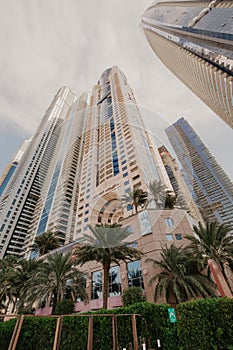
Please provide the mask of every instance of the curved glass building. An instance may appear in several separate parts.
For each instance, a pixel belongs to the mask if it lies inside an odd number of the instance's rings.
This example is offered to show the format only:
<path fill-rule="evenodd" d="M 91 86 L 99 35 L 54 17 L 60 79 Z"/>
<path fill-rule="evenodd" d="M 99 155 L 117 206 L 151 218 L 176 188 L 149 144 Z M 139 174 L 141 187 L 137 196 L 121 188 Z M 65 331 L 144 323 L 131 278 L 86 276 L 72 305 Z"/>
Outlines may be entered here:
<path fill-rule="evenodd" d="M 154 51 L 163 63 L 186 85 L 204 102 L 228 124 L 232 129 L 233 125 L 233 90 L 232 86 L 233 80 L 233 1 L 227 1 L 215 0 L 213 1 L 183 1 L 155 3 L 147 9 L 142 17 L 142 26 L 148 41 Z"/>

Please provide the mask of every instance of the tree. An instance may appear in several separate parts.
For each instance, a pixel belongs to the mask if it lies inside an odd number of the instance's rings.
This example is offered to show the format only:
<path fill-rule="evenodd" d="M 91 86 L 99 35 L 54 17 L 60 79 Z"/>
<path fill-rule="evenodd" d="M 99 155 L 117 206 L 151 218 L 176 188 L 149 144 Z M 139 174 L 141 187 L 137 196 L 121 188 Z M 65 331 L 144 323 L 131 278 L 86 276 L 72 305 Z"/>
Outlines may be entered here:
<path fill-rule="evenodd" d="M 176 207 L 183 209 L 185 209 L 185 211 L 188 207 L 186 200 L 183 193 L 179 190 L 177 196 L 176 195 L 176 199 L 175 203 Z"/>
<path fill-rule="evenodd" d="M 24 290 L 24 305 L 29 306 L 33 305 L 36 301 L 40 303 L 52 297 L 53 303 L 52 313 L 54 314 L 56 309 L 57 303 L 65 298 L 64 297 L 68 285 L 75 298 L 77 294 L 81 294 L 85 300 L 86 298 L 86 293 L 82 281 L 83 274 L 74 266 L 74 262 L 72 258 L 71 253 L 64 255 L 57 253 L 52 254 L 54 255 L 49 255 L 46 261 L 42 263 L 40 267 L 36 273 L 29 279 L 25 285 Z"/>
<path fill-rule="evenodd" d="M 132 191 L 129 191 L 126 195 L 122 197 L 122 201 L 125 203 L 133 206 L 137 215 L 138 212 L 138 207 L 143 208 L 147 202 L 148 196 L 148 192 L 145 191 L 140 188 L 136 188 Z"/>
<path fill-rule="evenodd" d="M 220 224 L 217 222 L 213 222 L 209 223 L 207 222 L 205 226 L 199 222 L 198 226 L 194 225 L 195 236 L 185 236 L 190 242 L 186 249 L 188 253 L 193 256 L 200 260 L 206 265 L 208 264 L 208 260 L 212 259 L 216 262 L 223 274 L 230 287 L 231 285 L 229 278 L 229 272 L 232 271 L 231 267 L 233 264 L 233 238 L 230 233 L 232 229 L 228 226 L 224 224 Z"/>
<path fill-rule="evenodd" d="M 22 310 L 19 306 L 21 302 L 24 298 L 23 288 L 25 284 L 31 277 L 36 271 L 40 263 L 34 260 L 19 259 L 11 257 L 7 257 L 1 261 L 0 274 L 0 299 L 3 307 L 5 308 L 5 312 L 7 312 L 8 307 L 11 302 L 12 306 L 12 312 L 14 312 L 15 306 L 20 313 Z"/>
<path fill-rule="evenodd" d="M 107 309 L 108 294 L 109 286 L 109 271 L 112 263 L 119 265 L 119 261 L 131 261 L 135 259 L 139 259 L 142 253 L 134 248 L 129 247 L 126 243 L 125 240 L 130 234 L 127 227 L 122 227 L 118 225 L 114 224 L 115 225 L 95 226 L 96 227 L 89 226 L 93 236 L 85 235 L 84 237 L 86 240 L 86 244 L 82 246 L 77 247 L 75 252 L 76 262 L 81 265 L 81 266 L 90 261 L 96 261 L 102 264 L 103 270 L 103 308 Z"/>
<path fill-rule="evenodd" d="M 59 239 L 58 238 L 55 232 L 49 231 L 47 231 L 43 233 L 42 234 L 35 237 L 34 243 L 31 248 L 32 251 L 39 253 L 39 256 L 45 255 L 46 254 L 52 250 L 53 250 L 59 247 L 60 245 Z"/>
<path fill-rule="evenodd" d="M 174 194 L 167 192 L 165 201 L 165 205 L 164 208 L 167 209 L 174 209 L 174 207 L 176 203 L 176 196 Z"/>
<path fill-rule="evenodd" d="M 215 284 L 206 276 L 201 273 L 202 269 L 202 265 L 197 260 L 188 258 L 183 247 L 176 247 L 173 243 L 171 246 L 162 248 L 161 259 L 160 261 L 152 259 L 147 259 L 148 262 L 152 262 L 153 266 L 158 268 L 161 270 L 150 279 L 150 285 L 156 281 L 157 283 L 155 289 L 154 297 L 155 303 L 159 297 L 165 298 L 166 302 L 171 303 L 173 298 L 175 298 L 176 303 L 187 301 L 194 298 L 214 296 Z"/>
<path fill-rule="evenodd" d="M 153 181 L 149 183 L 149 189 L 150 197 L 149 201 L 150 203 L 153 202 L 155 203 L 156 207 L 163 208 L 164 208 L 166 196 L 166 187 L 160 180 L 154 179 Z"/>

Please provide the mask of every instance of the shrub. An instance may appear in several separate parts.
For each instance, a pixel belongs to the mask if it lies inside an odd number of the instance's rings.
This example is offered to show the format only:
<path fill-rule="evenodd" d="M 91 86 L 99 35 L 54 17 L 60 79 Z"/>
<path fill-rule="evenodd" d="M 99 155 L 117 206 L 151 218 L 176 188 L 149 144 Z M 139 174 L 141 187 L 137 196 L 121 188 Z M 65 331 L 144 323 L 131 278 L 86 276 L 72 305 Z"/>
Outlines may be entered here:
<path fill-rule="evenodd" d="M 192 350 L 196 349 L 203 350 L 228 350 L 233 343 L 233 300 L 225 298 L 209 298 L 207 299 L 201 299 L 186 303 L 180 303 L 177 307 L 180 316 L 180 320 L 178 326 L 178 334 L 180 350 Z"/>
<path fill-rule="evenodd" d="M 10 320 L 5 322 L 1 322 L 0 325 L 0 349 L 3 350 L 8 350 L 8 347 L 13 333 L 16 322 L 16 319 L 12 319 Z"/>
<path fill-rule="evenodd" d="M 70 316 L 64 316 L 62 325 L 62 329 L 60 345 L 60 350 L 80 350 L 87 349 L 88 333 L 88 317 Z"/>
<path fill-rule="evenodd" d="M 128 306 L 139 302 L 143 302 L 145 301 L 145 297 L 142 295 L 142 291 L 140 287 L 133 287 L 125 290 L 124 291 L 122 296 L 122 300 L 123 306 Z"/>
<path fill-rule="evenodd" d="M 18 342 L 17 346 L 17 350 L 51 350 L 53 346 L 54 339 L 56 327 L 57 318 L 47 317 L 37 317 L 29 316 L 24 319 Z"/>
<path fill-rule="evenodd" d="M 55 312 L 56 315 L 59 315 L 70 314 L 74 312 L 74 302 L 70 299 L 65 299 L 59 302 L 58 303 Z"/>

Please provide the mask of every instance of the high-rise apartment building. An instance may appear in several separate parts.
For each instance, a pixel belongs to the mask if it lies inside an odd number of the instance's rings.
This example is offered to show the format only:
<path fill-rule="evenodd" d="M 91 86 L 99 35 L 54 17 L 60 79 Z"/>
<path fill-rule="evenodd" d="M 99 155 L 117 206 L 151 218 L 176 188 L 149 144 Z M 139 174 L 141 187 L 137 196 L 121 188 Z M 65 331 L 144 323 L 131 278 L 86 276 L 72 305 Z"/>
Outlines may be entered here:
<path fill-rule="evenodd" d="M 79 157 L 82 146 L 83 123 L 85 119 L 86 103 L 83 97 L 77 99 L 72 91 L 68 87 L 64 87 L 59 90 L 52 103 L 46 112 L 35 134 L 23 154 L 13 174 L 4 189 L 0 198 L 0 257 L 7 255 L 28 255 L 30 245 L 33 241 L 35 236 L 49 229 L 57 229 L 62 243 L 67 243 L 73 239 L 72 232 L 75 221 L 78 189 Z"/>
<path fill-rule="evenodd" d="M 152 48 L 162 62 L 186 85 L 232 128 L 233 124 L 233 24 L 232 16 L 233 10 L 233 1 L 216 0 L 210 1 L 205 0 L 203 1 L 183 1 L 154 3 L 147 9 L 142 17 L 142 26 L 147 39 Z"/>
<path fill-rule="evenodd" d="M 52 103 L 46 112 L 34 136 L 26 148 L 11 177 L 5 187 L 0 198 L 0 257 L 10 254 L 29 257 L 30 253 L 30 248 L 36 236 L 48 230 L 56 231 L 62 244 L 67 244 L 82 237 L 82 233 L 88 230 L 88 225 L 94 225 L 98 223 L 115 223 L 132 214 L 132 205 L 123 206 L 122 197 L 137 187 L 147 190 L 149 183 L 155 179 L 160 180 L 172 191 L 172 188 L 157 149 L 153 148 L 142 120 L 141 115 L 134 96 L 124 74 L 115 66 L 102 74 L 89 97 L 89 104 L 87 109 L 87 94 L 77 98 L 69 88 L 64 87 L 59 90 Z"/>
<path fill-rule="evenodd" d="M 149 183 L 155 179 L 160 180 L 166 184 L 168 189 L 172 189 L 168 176 L 162 171 L 163 165 L 157 150 L 153 148 L 144 124 L 132 90 L 129 85 L 125 75 L 116 66 L 103 72 L 96 86 L 95 85 L 91 94 L 84 141 L 83 163 L 78 204 L 76 232 L 76 238 L 88 229 L 88 224 L 104 223 L 111 224 L 120 220 L 132 214 L 132 205 L 123 206 L 121 198 L 129 192 L 139 187 L 147 191 Z"/>
<path fill-rule="evenodd" d="M 179 168 L 177 161 L 172 156 L 164 144 L 163 146 L 160 146 L 158 150 L 169 178 L 173 187 L 174 191 L 176 195 L 176 201 L 175 205 L 188 211 L 195 221 L 204 223 L 203 218 L 199 209 L 192 196 L 191 192 L 190 192 L 184 179 L 184 174 Z"/>
<path fill-rule="evenodd" d="M 30 140 L 25 140 L 27 141 L 24 141 L 15 155 L 11 160 L 9 164 L 6 167 L 3 173 L 0 177 L 0 198 L 2 194 L 7 185 L 15 171 L 16 168 L 19 162 L 23 155 L 23 154 L 27 147 L 28 143 L 30 143 Z"/>
<path fill-rule="evenodd" d="M 209 221 L 217 221 L 220 223 L 225 223 L 233 226 L 233 184 L 229 178 L 220 166 L 196 133 L 184 118 L 180 118 L 178 121 L 166 129 L 166 133 L 171 144 L 183 168 L 184 174 L 184 178 L 191 193 L 195 201 L 199 206 L 205 219 Z"/>

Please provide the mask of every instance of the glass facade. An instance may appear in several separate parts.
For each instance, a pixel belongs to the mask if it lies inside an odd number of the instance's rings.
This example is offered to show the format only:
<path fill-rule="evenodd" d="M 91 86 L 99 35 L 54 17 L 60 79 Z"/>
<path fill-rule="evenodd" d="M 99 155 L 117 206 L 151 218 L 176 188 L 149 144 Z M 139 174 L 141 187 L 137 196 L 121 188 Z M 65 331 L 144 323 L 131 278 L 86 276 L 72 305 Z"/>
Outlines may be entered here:
<path fill-rule="evenodd" d="M 199 206 L 206 220 L 211 221 L 228 224 L 233 227 L 233 183 L 229 178 L 193 129 L 184 118 L 181 118 L 171 126 L 166 129 L 166 132 L 170 142 L 183 168 L 183 170 L 186 175 L 185 180 L 189 189 L 194 199 Z"/>
<path fill-rule="evenodd" d="M 114 266 L 110 268 L 109 275 L 109 296 L 111 297 L 119 295 L 121 295 L 121 284 L 120 271 L 120 267 L 118 266 Z"/>
<path fill-rule="evenodd" d="M 142 275 L 142 271 L 139 259 L 138 261 L 135 261 L 128 263 L 128 283 L 129 287 L 140 287 L 143 291 L 144 289 L 144 284 Z"/>
<path fill-rule="evenodd" d="M 91 299 L 102 299 L 102 271 L 100 270 L 92 273 L 92 282 L 91 295 Z"/>
<path fill-rule="evenodd" d="M 233 80 L 233 20 L 232 22 L 233 1 L 214 1 L 180 1 L 175 4 L 172 2 L 158 3 L 151 6 L 144 14 L 142 18 L 142 26 L 146 36 L 152 48 L 164 64 L 185 84 L 231 127 L 233 127 L 233 92 L 232 88 Z"/>

